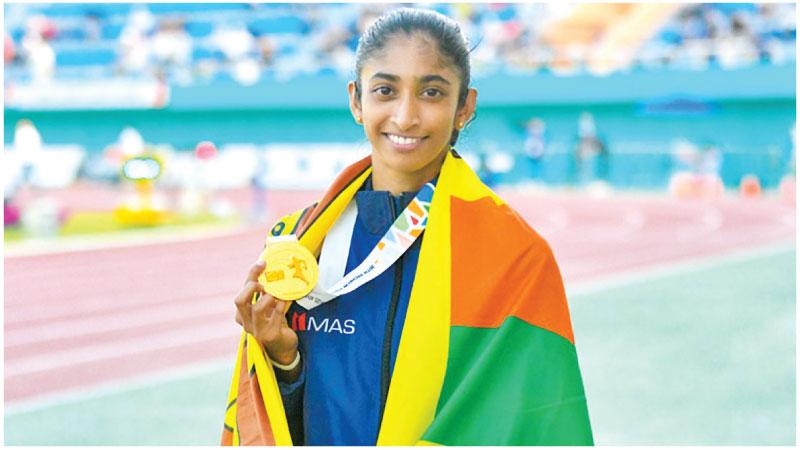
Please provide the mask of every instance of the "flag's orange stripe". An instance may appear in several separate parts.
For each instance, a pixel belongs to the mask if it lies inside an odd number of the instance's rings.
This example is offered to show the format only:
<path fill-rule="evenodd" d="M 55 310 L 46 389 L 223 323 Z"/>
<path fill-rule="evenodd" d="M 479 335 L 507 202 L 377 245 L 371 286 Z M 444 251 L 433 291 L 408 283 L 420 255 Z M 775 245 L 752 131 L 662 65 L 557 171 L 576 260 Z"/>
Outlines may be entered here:
<path fill-rule="evenodd" d="M 221 441 L 221 446 L 232 446 L 233 444 L 233 433 L 227 429 L 224 428 L 223 431 Z"/>
<path fill-rule="evenodd" d="M 240 373 L 237 403 L 237 423 L 240 439 L 239 445 L 275 445 L 275 442 L 261 395 L 256 374 L 250 375 L 245 356 L 242 357 L 241 365 L 239 369 Z"/>
<path fill-rule="evenodd" d="M 497 205 L 488 196 L 471 202 L 451 197 L 452 295 L 451 325 L 490 328 L 499 327 L 507 316 L 515 316 L 531 324 L 556 333 L 574 343 L 568 308 L 560 273 L 548 244 L 506 205 Z"/>
<path fill-rule="evenodd" d="M 250 385 L 253 395 L 255 406 L 256 417 L 260 426 L 259 430 L 260 434 L 260 439 L 258 445 L 264 445 L 275 446 L 275 440 L 267 413 L 265 407 L 258 380 L 257 374 L 253 373 Z"/>

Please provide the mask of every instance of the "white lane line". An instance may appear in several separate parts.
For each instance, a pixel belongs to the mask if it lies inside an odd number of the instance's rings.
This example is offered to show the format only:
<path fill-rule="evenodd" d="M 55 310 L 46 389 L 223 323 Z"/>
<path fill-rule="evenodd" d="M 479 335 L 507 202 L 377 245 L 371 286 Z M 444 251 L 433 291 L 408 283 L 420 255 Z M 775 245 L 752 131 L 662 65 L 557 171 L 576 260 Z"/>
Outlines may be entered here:
<path fill-rule="evenodd" d="M 624 212 L 623 218 L 624 222 L 633 230 L 630 231 L 637 231 L 643 229 L 647 221 L 646 214 L 639 209 L 629 209 Z"/>
<path fill-rule="evenodd" d="M 192 298 L 198 297 L 182 291 L 178 293 L 169 291 L 169 297 L 164 297 L 151 301 L 154 297 L 124 296 L 120 299 L 116 298 L 117 294 L 98 295 L 93 298 L 83 299 L 79 302 L 54 302 L 25 305 L 24 313 L 18 309 L 22 305 L 6 305 L 4 309 L 4 323 L 7 330 L 11 326 L 24 326 L 23 324 L 33 324 L 33 326 L 43 326 L 42 321 L 74 320 L 76 313 L 98 315 L 128 308 L 154 308 L 167 302 L 190 302 Z M 236 292 L 230 293 L 219 292 L 212 294 L 204 294 L 201 298 L 212 297 L 230 297 L 231 304 Z M 9 316 L 15 317 L 9 320 Z"/>
<path fill-rule="evenodd" d="M 62 391 L 58 393 L 12 402 L 5 402 L 4 411 L 6 417 L 13 415 L 74 403 L 92 400 L 98 398 L 149 387 L 156 386 L 170 382 L 202 376 L 225 369 L 233 370 L 235 354 L 230 357 L 210 360 L 199 363 L 186 365 L 145 375 L 135 376 L 121 380 L 117 379 L 107 382 L 96 384 L 90 387 L 83 387 Z M 224 410 L 225 404 L 220 406 Z"/>
<path fill-rule="evenodd" d="M 231 300 L 227 306 L 226 300 L 217 296 L 199 300 L 193 299 L 189 302 L 154 306 L 147 309 L 137 311 L 115 310 L 111 313 L 95 317 L 57 321 L 44 326 L 34 326 L 9 330 L 5 330 L 4 343 L 5 348 L 51 340 L 75 338 L 98 333 L 128 330 L 143 326 L 160 324 L 182 318 L 189 322 L 198 316 L 192 311 L 199 311 L 205 316 L 224 313 L 225 310 L 231 310 L 230 319 L 232 323 L 235 309 Z"/>
<path fill-rule="evenodd" d="M 742 250 L 738 250 L 714 256 L 696 258 L 656 265 L 650 265 L 642 269 L 627 270 L 608 276 L 603 276 L 595 280 L 571 283 L 566 286 L 567 296 L 570 298 L 645 282 L 668 277 L 687 274 L 709 269 L 722 265 L 739 263 L 759 258 L 795 251 L 795 241 L 786 241 L 781 243 Z"/>
<path fill-rule="evenodd" d="M 785 225 L 790 228 L 794 228 L 796 225 L 796 215 L 794 211 L 793 212 L 782 215 L 781 222 L 784 226 Z"/>
<path fill-rule="evenodd" d="M 52 352 L 45 352 L 31 357 L 15 359 L 6 363 L 4 373 L 6 379 L 11 377 L 58 369 L 120 357 L 179 347 L 186 345 L 195 345 L 216 339 L 233 338 L 237 335 L 237 325 L 223 326 L 212 324 L 201 327 L 195 327 L 187 330 L 169 331 L 146 336 L 79 347 L 74 349 Z"/>
<path fill-rule="evenodd" d="M 703 213 L 701 221 L 708 231 L 715 231 L 721 228 L 724 221 L 724 216 L 718 209 L 712 208 L 707 211 Z"/>
<path fill-rule="evenodd" d="M 71 403 L 82 401 L 201 375 L 224 369 L 232 364 L 232 360 L 225 358 L 193 365 L 182 366 L 178 368 L 128 379 L 124 381 L 116 380 L 86 388 L 73 389 L 41 398 L 9 403 L 5 404 L 5 415 L 11 415 Z M 729 264 L 795 251 L 794 241 L 779 244 L 745 250 L 709 257 L 662 265 L 640 270 L 630 271 L 597 280 L 570 284 L 567 288 L 568 296 L 582 295 L 660 278 L 694 272 L 725 264 Z M 114 345 L 114 356 L 118 355 L 118 346 Z M 141 347 L 142 342 L 136 342 L 137 347 Z M 191 341 L 196 342 L 196 334 Z"/>

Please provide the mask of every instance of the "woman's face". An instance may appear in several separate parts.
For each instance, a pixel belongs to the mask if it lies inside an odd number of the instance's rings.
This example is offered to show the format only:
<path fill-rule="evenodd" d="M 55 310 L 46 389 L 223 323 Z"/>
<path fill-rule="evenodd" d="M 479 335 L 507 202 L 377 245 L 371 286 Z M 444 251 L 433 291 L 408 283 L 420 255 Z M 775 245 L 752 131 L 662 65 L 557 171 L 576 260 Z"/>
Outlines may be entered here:
<path fill-rule="evenodd" d="M 448 65 L 446 58 L 441 57 L 435 42 L 418 34 L 411 36 L 401 34 L 391 38 L 380 53 L 365 62 L 360 79 L 362 89 L 360 103 L 355 92 L 355 86 L 352 81 L 349 86 L 351 110 L 357 121 L 363 121 L 364 130 L 372 145 L 373 164 L 404 174 L 427 173 L 434 169 L 431 176 L 435 174 L 449 145 L 453 129 L 466 122 L 474 112 L 476 92 L 470 89 L 466 103 L 462 108 L 458 109 L 458 97 L 461 80 L 456 69 Z"/>

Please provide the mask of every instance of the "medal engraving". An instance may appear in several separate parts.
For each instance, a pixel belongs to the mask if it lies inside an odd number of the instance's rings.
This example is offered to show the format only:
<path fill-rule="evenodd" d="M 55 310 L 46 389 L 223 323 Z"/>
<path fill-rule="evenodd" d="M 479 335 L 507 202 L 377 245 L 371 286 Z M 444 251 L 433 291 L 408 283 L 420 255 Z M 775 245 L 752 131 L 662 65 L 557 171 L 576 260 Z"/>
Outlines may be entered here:
<path fill-rule="evenodd" d="M 317 261 L 311 252 L 298 243 L 296 239 L 281 239 L 268 243 L 263 258 L 266 263 L 266 268 L 259 278 L 259 282 L 264 286 L 266 292 L 278 299 L 285 301 L 293 301 L 302 298 L 311 292 L 318 280 L 319 272 Z"/>

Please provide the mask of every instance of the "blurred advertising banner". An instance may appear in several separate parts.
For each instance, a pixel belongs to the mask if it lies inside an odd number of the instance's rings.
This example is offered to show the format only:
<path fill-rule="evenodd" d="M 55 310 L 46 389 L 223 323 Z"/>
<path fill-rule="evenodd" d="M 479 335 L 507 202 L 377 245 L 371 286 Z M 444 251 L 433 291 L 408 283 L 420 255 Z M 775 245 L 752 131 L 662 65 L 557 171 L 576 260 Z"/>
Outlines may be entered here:
<path fill-rule="evenodd" d="M 8 83 L 5 92 L 6 107 L 22 110 L 100 110 L 123 109 L 157 109 L 166 107 L 169 103 L 170 89 L 167 84 L 153 80 L 97 79 L 91 82 L 71 80 L 53 80 L 42 82 L 18 83 Z"/>

